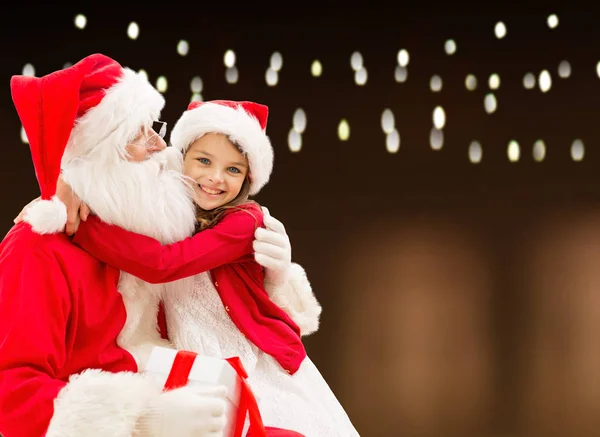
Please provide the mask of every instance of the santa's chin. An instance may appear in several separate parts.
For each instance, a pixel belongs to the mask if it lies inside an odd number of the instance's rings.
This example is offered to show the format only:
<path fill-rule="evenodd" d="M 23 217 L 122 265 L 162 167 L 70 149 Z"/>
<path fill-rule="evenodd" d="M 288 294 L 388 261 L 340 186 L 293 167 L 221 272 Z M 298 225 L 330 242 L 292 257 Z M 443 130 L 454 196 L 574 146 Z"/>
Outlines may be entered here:
<path fill-rule="evenodd" d="M 62 177 L 73 189 L 76 194 L 90 207 L 91 211 L 104 221 L 138 233 L 150 236 L 166 243 L 180 240 L 192 234 L 196 223 L 195 208 L 189 186 L 184 180 L 179 170 L 181 160 L 169 148 L 164 151 L 153 155 L 150 159 L 142 162 L 132 162 L 121 160 L 104 163 L 93 160 L 83 160 L 63 165 Z"/>

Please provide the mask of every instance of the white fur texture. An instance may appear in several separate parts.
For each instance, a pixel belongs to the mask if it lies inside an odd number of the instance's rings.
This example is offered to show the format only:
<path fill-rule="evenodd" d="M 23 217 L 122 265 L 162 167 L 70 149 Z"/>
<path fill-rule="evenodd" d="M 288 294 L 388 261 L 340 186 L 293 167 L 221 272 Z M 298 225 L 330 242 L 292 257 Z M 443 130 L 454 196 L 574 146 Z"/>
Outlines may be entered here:
<path fill-rule="evenodd" d="M 180 172 L 168 168 L 181 166 L 180 153 L 169 148 L 142 162 L 130 162 L 122 160 L 115 162 L 100 162 L 96 159 L 84 159 L 75 161 L 63 168 L 63 178 L 99 218 L 108 223 L 114 224 L 126 229 L 155 238 L 165 244 L 178 241 L 191 235 L 196 227 L 195 206 L 192 200 L 190 188 Z M 133 355 L 140 370 L 144 369 L 152 347 L 158 345 L 168 347 L 168 343 L 161 339 L 157 327 L 158 304 L 165 285 L 151 285 L 123 271 L 118 287 L 122 295 L 127 313 L 127 319 L 117 343 Z M 190 291 L 191 287 L 185 279 L 175 282 Z"/>
<path fill-rule="evenodd" d="M 67 163 L 74 159 L 93 157 L 103 162 L 115 162 L 125 155 L 125 147 L 138 133 L 141 126 L 148 126 L 159 117 L 165 101 L 162 95 L 142 76 L 128 68 L 124 68 L 122 77 L 118 82 L 108 89 L 100 103 L 78 119 L 69 139 L 62 162 Z"/>
<path fill-rule="evenodd" d="M 67 218 L 67 213 L 66 206 L 55 196 L 48 200 L 39 200 L 28 206 L 25 213 L 23 220 L 31 225 L 33 231 L 39 234 L 52 234 L 62 232 L 66 224 Z"/>
<path fill-rule="evenodd" d="M 156 381 L 141 374 L 127 372 L 111 373 L 93 369 L 71 377 L 69 382 L 60 392 L 54 403 L 54 413 L 45 437 L 133 437 L 137 419 L 151 400 L 155 399 L 161 392 L 161 386 Z"/>
<path fill-rule="evenodd" d="M 173 128 L 170 139 L 173 146 L 184 153 L 192 143 L 207 133 L 221 133 L 228 136 L 234 142 L 240 146 L 248 158 L 252 180 L 250 190 L 251 195 L 256 195 L 268 181 L 272 172 L 274 155 L 270 140 L 256 119 L 245 111 L 241 106 L 236 109 L 213 103 L 206 103 L 194 109 L 186 111 L 179 119 Z"/>
<path fill-rule="evenodd" d="M 178 171 L 179 173 L 183 173 L 184 167 L 183 155 L 181 151 L 173 147 L 168 147 L 162 152 L 164 155 L 164 159 L 167 168 L 171 170 Z"/>
<path fill-rule="evenodd" d="M 145 282 L 127 273 L 122 272 L 118 287 L 122 295 L 127 314 L 126 322 L 117 340 L 118 345 L 132 354 L 138 366 L 138 371 L 144 371 L 153 348 L 158 346 L 173 348 L 172 344 L 167 340 L 162 339 L 157 328 L 157 318 L 159 301 L 164 292 L 164 284 L 153 285 Z M 180 286 L 179 281 L 175 281 L 176 287 L 183 287 L 184 281 Z"/>
<path fill-rule="evenodd" d="M 105 222 L 117 225 L 128 230 L 153 237 L 165 244 L 178 241 L 192 234 L 195 226 L 195 206 L 191 197 L 192 193 L 189 186 L 180 172 L 168 169 L 173 158 L 166 153 L 168 149 L 158 153 L 153 154 L 151 159 L 141 162 L 130 162 L 123 160 L 103 163 L 95 159 L 73 161 L 63 167 L 63 178 L 84 203 Z"/>
<path fill-rule="evenodd" d="M 289 280 L 288 283 L 275 288 L 272 284 L 264 283 L 272 301 L 283 309 L 301 329 L 301 336 L 309 335 L 317 331 L 319 327 L 319 320 L 322 309 L 313 292 L 304 270 L 299 264 L 292 263 Z"/>

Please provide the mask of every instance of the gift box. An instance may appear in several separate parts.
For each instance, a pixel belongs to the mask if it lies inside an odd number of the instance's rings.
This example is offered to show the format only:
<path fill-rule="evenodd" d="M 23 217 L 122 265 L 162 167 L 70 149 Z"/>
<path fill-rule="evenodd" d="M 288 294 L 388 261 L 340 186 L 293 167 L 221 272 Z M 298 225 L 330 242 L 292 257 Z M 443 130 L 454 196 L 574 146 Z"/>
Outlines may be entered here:
<path fill-rule="evenodd" d="M 226 399 L 226 412 L 227 422 L 223 436 L 228 437 L 241 437 L 246 435 L 248 428 L 252 428 L 253 434 L 259 436 L 264 435 L 264 428 L 255 399 L 245 379 L 247 376 L 238 358 L 222 359 L 199 355 L 188 351 L 181 351 L 160 347 L 154 347 L 145 369 L 145 373 L 152 375 L 168 390 L 188 385 L 202 386 L 206 387 L 225 386 L 227 390 Z"/>

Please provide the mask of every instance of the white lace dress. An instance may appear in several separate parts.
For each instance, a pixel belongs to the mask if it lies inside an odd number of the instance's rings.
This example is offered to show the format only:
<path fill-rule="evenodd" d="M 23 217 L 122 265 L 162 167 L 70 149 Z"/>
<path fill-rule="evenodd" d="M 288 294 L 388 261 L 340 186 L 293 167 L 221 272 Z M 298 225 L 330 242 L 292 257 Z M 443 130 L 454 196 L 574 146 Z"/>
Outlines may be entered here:
<path fill-rule="evenodd" d="M 308 437 L 350 437 L 359 436 L 344 410 L 312 361 L 307 356 L 294 376 L 286 373 L 275 359 L 261 351 L 242 334 L 232 322 L 208 274 L 203 273 L 195 276 L 191 292 L 181 293 L 167 293 L 165 300 L 165 309 L 170 338 L 178 349 L 184 349 L 210 356 L 222 358 L 239 356 L 249 376 L 248 381 L 257 399 L 265 425 L 275 427 L 294 430 Z"/>

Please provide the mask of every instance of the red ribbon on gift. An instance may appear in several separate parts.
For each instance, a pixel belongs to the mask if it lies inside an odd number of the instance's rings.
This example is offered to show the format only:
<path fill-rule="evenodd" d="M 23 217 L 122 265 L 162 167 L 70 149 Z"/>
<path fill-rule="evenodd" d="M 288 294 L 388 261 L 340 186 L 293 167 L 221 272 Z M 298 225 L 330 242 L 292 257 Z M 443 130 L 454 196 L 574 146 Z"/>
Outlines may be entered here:
<path fill-rule="evenodd" d="M 247 414 L 250 422 L 249 431 L 253 437 L 266 437 L 266 433 L 265 429 L 256 400 L 246 380 L 248 376 L 239 358 L 234 357 L 225 360 L 236 370 L 240 380 L 240 398 L 235 425 L 235 429 L 232 437 L 241 437 Z M 164 386 L 164 390 L 172 390 L 187 385 L 191 369 L 198 354 L 190 351 L 178 351 L 175 358 L 169 374 Z"/>

